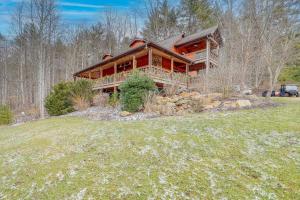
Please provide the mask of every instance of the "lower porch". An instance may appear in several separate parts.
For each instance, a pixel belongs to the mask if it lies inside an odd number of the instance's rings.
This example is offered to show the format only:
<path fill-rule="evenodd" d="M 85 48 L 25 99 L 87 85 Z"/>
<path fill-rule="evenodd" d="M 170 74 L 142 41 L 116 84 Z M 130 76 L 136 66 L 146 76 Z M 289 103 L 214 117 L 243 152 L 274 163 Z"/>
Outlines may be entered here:
<path fill-rule="evenodd" d="M 158 84 L 169 85 L 175 84 L 183 88 L 187 88 L 189 80 L 189 76 L 185 73 L 176 72 L 172 72 L 169 70 L 160 67 L 152 66 L 146 66 L 134 69 L 137 71 L 141 74 L 150 77 L 154 82 Z M 130 70 L 128 71 L 122 71 L 122 72 L 111 75 L 110 75 L 97 79 L 94 80 L 94 90 L 104 89 L 109 88 L 117 87 L 128 78 L 128 76 L 134 72 L 134 70 Z"/>

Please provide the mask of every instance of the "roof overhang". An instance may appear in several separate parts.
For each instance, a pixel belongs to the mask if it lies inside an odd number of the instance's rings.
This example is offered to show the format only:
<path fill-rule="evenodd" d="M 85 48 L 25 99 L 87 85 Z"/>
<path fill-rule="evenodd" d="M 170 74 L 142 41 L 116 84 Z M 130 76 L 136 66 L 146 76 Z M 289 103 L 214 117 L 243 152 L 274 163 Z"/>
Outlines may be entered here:
<path fill-rule="evenodd" d="M 178 59 L 190 64 L 192 63 L 192 60 L 189 59 L 179 54 L 165 48 L 153 42 L 149 42 L 145 44 L 137 47 L 135 48 L 129 49 L 129 50 L 114 57 L 108 59 L 84 69 L 73 74 L 73 76 L 77 76 L 81 74 L 82 73 L 95 69 L 95 68 L 103 66 L 107 64 L 115 61 L 125 56 L 127 56 L 136 53 L 145 49 L 149 47 L 152 47 L 172 56 L 177 58 Z"/>
<path fill-rule="evenodd" d="M 177 48 L 181 46 L 192 44 L 201 40 L 205 39 L 209 37 L 214 37 L 215 33 L 216 34 L 219 36 L 220 36 L 219 27 L 217 26 L 210 28 L 198 33 L 196 33 L 180 40 L 176 43 L 175 44 L 174 46 Z M 221 37 L 219 42 L 222 43 L 222 39 Z M 192 38 L 189 38 L 190 37 Z"/>

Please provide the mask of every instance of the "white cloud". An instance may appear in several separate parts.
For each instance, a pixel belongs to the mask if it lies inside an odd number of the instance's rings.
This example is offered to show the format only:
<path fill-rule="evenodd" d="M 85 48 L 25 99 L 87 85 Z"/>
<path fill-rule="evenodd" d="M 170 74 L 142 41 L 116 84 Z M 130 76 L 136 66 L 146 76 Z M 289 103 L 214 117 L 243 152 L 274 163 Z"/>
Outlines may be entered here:
<path fill-rule="evenodd" d="M 63 6 L 75 7 L 88 8 L 104 8 L 107 6 L 101 5 L 88 4 L 80 3 L 64 2 L 58 2 L 58 5 Z"/>
<path fill-rule="evenodd" d="M 88 16 L 92 15 L 95 15 L 96 13 L 97 12 L 89 11 L 62 11 L 60 12 L 62 15 L 66 15 L 64 16 L 68 15 L 71 16 L 69 15 L 83 16 L 90 15 Z"/>
<path fill-rule="evenodd" d="M 87 8 L 95 8 L 99 9 L 104 8 L 114 7 L 118 7 L 121 8 L 119 7 L 128 8 L 125 6 L 120 6 L 116 5 L 112 6 L 108 5 L 103 5 L 89 4 L 83 3 L 67 2 L 58 2 L 57 4 L 61 6 L 72 7 Z"/>

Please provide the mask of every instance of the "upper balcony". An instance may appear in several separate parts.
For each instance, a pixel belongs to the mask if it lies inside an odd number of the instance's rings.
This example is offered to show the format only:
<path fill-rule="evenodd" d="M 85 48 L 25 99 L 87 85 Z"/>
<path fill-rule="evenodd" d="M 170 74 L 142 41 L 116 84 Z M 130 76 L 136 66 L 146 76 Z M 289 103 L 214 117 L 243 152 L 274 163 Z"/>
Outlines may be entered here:
<path fill-rule="evenodd" d="M 214 49 L 214 50 L 207 51 L 207 49 L 203 49 L 201 50 L 185 54 L 185 56 L 191 59 L 195 62 L 200 63 L 204 63 L 208 60 L 215 65 L 219 64 L 218 63 L 218 54 L 217 50 Z"/>

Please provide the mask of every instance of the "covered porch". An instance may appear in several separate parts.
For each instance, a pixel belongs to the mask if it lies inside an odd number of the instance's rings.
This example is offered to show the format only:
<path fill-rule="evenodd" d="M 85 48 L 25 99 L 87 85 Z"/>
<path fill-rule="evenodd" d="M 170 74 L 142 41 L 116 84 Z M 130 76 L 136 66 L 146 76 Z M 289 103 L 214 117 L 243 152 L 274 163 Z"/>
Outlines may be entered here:
<path fill-rule="evenodd" d="M 151 78 L 158 84 L 163 86 L 164 85 L 176 84 L 182 87 L 187 87 L 189 78 L 188 71 L 189 73 L 189 65 L 188 60 L 180 59 L 180 57 L 171 55 L 161 50 L 151 47 L 149 47 L 137 52 L 123 56 L 117 59 L 111 58 L 108 59 L 112 61 L 102 64 L 100 62 L 99 66 L 95 66 L 93 69 L 87 70 L 74 77 L 74 79 L 81 78 L 90 79 L 94 81 L 94 90 L 105 89 L 116 91 L 118 86 L 125 81 L 128 76 L 135 70 L 141 72 L 139 73 L 144 74 Z"/>

